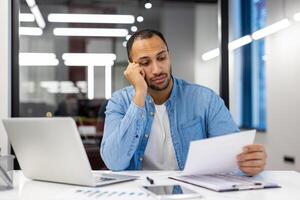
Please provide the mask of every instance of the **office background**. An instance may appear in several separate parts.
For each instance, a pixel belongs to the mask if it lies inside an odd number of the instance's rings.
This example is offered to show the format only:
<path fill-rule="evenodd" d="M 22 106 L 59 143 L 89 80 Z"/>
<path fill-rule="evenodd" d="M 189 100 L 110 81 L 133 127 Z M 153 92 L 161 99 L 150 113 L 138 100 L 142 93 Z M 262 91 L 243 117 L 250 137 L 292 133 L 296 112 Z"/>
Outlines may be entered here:
<path fill-rule="evenodd" d="M 218 12 L 217 1 L 152 1 L 152 9 L 143 8 L 145 1 L 107 1 L 103 0 L 93 1 L 60 1 L 40 0 L 36 2 L 46 23 L 42 35 L 37 36 L 20 34 L 19 44 L 21 53 L 33 52 L 38 53 L 54 53 L 59 63 L 52 66 L 33 66 L 29 64 L 21 64 L 21 57 L 17 75 L 12 68 L 12 22 L 11 18 L 13 7 L 8 1 L 0 1 L 0 45 L 0 118 L 11 117 L 13 106 L 12 101 L 18 102 L 18 116 L 30 117 L 61 116 L 73 116 L 77 121 L 78 125 L 91 125 L 96 127 L 96 134 L 100 134 L 99 138 L 86 136 L 82 137 L 90 154 L 91 159 L 97 158 L 97 143 L 92 143 L 101 137 L 103 121 L 99 116 L 99 111 L 112 92 L 128 84 L 122 75 L 127 62 L 126 50 L 124 46 L 125 37 L 79 37 L 57 36 L 53 35 L 53 29 L 59 27 L 126 28 L 132 34 L 131 27 L 135 26 L 139 29 L 149 27 L 160 30 L 166 37 L 171 53 L 173 72 L 175 76 L 209 87 L 219 93 L 220 56 L 204 57 L 205 53 L 218 47 L 218 30 L 217 20 Z M 256 128 L 261 130 L 256 139 L 258 143 L 265 144 L 269 155 L 267 169 L 287 169 L 300 171 L 300 148 L 298 144 L 300 137 L 298 133 L 300 129 L 299 105 L 300 95 L 296 87 L 300 84 L 298 78 L 300 74 L 298 53 L 300 49 L 300 23 L 293 18 L 295 13 L 300 12 L 300 2 L 296 0 L 254 0 L 242 1 L 230 0 L 229 5 L 229 41 L 235 40 L 286 18 L 290 20 L 290 25 L 275 33 L 230 51 L 229 67 L 230 81 L 230 110 L 235 120 L 241 128 Z M 86 24 L 72 24 L 48 22 L 49 13 L 126 14 L 131 14 L 136 17 L 140 15 L 144 17 L 144 21 L 131 24 L 120 25 Z M 114 53 L 116 58 L 111 68 L 111 77 L 110 88 L 107 88 L 106 66 L 94 66 L 94 77 L 93 91 L 89 93 L 88 66 L 66 66 L 62 57 L 63 53 Z M 7 140 L 1 125 L 0 132 L 1 136 L 0 145 L 4 154 L 9 151 Z M 13 98 L 17 96 L 12 94 L 13 76 L 19 76 L 18 99 Z M 26 0 L 20 0 L 19 4 L 21 13 L 31 13 Z M 20 27 L 39 27 L 36 21 L 28 22 L 20 21 Z"/>

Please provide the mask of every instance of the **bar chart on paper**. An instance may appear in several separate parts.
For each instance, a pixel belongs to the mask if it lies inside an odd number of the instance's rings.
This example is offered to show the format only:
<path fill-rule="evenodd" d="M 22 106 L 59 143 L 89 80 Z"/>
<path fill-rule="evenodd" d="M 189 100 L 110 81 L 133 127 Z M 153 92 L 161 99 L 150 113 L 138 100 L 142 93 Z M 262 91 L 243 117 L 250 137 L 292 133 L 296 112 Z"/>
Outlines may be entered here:
<path fill-rule="evenodd" d="M 136 199 L 144 199 L 150 197 L 150 196 L 141 190 L 137 189 L 131 189 L 117 190 L 101 188 L 77 188 L 64 193 L 59 195 L 55 200 L 95 200 L 99 199 L 103 200 L 107 199 L 112 200 L 116 200 L 123 199 L 123 198 L 135 200 Z"/>

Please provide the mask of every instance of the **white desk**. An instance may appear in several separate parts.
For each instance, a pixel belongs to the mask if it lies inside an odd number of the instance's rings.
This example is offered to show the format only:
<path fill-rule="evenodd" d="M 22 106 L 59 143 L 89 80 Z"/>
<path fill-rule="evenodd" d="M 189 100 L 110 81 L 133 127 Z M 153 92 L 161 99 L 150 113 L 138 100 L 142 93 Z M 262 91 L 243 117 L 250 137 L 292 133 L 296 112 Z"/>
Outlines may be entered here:
<path fill-rule="evenodd" d="M 146 195 L 138 189 L 142 185 L 150 185 L 145 179 L 145 175 L 154 179 L 155 184 L 167 184 L 178 183 L 198 191 L 203 194 L 204 198 L 202 199 L 210 199 L 231 200 L 235 199 L 240 200 L 281 200 L 285 199 L 292 200 L 300 200 L 300 173 L 292 171 L 266 171 L 261 174 L 266 180 L 274 181 L 282 186 L 282 188 L 233 192 L 228 192 L 220 193 L 178 182 L 168 179 L 168 176 L 179 174 L 175 171 L 142 171 L 120 172 L 124 174 L 138 175 L 142 177 L 135 181 L 96 188 L 92 188 L 60 184 L 29 180 L 24 177 L 21 171 L 14 171 L 14 189 L 6 191 L 0 191 L 0 199 L 3 200 L 74 200 L 80 199 L 81 200 L 111 199 L 109 200 L 118 199 L 139 199 L 152 200 L 153 198 Z M 121 197 L 116 194 L 111 194 L 110 196 L 104 195 L 96 197 L 96 195 L 92 195 L 88 198 L 88 194 L 76 193 L 78 189 L 97 191 L 123 191 L 125 193 L 135 192 L 136 195 L 129 196 L 127 195 Z"/>

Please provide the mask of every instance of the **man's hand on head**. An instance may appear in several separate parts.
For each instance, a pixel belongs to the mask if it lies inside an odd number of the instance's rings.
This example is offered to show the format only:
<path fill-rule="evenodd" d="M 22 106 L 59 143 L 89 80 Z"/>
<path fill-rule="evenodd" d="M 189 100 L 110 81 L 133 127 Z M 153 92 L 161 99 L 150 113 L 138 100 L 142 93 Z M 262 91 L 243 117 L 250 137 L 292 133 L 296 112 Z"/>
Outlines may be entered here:
<path fill-rule="evenodd" d="M 147 84 L 145 80 L 145 73 L 143 68 L 137 63 L 133 62 L 129 62 L 129 63 L 125 71 L 124 70 L 124 75 L 125 77 L 129 82 L 135 89 L 135 93 L 136 91 L 133 101 L 134 99 L 135 104 L 141 107 L 145 106 L 144 105 L 145 98 L 147 94 L 148 85 Z"/>
<path fill-rule="evenodd" d="M 243 152 L 241 153 L 237 156 L 237 160 L 240 170 L 246 174 L 250 176 L 254 176 L 264 170 L 266 163 L 267 155 L 264 146 L 259 144 L 251 144 L 253 145 L 248 145 L 243 148 Z"/>

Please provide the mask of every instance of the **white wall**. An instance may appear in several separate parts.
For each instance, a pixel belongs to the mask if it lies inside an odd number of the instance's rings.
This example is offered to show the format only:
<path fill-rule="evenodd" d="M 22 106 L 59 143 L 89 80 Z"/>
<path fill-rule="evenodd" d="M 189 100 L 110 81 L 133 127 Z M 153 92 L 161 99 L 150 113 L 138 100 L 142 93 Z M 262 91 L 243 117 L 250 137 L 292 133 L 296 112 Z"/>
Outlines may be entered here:
<path fill-rule="evenodd" d="M 10 68 L 11 64 L 10 59 L 11 58 L 10 51 L 10 46 L 11 42 L 10 35 L 10 1 L 0 1 L 0 45 L 1 43 L 0 50 L 0 118 L 7 118 L 10 114 L 10 87 L 9 89 L 10 81 Z M 9 153 L 8 140 L 3 125 L 0 120 L 0 141 L 1 155 Z"/>
<path fill-rule="evenodd" d="M 166 38 L 170 51 L 172 63 L 172 69 L 175 76 L 189 81 L 194 83 L 194 66 L 195 46 L 194 37 L 195 31 L 194 22 L 195 12 L 195 8 L 194 4 L 178 3 L 164 3 L 164 9 L 162 10 L 161 19 L 160 29 Z"/>
<path fill-rule="evenodd" d="M 207 52 L 218 47 L 218 26 L 217 22 L 218 16 L 218 11 L 217 4 L 198 4 L 195 9 L 195 24 L 194 22 L 195 30 L 194 40 L 195 42 L 195 55 L 194 60 L 195 64 L 194 75 L 195 83 L 208 87 L 212 89 L 217 93 L 219 93 L 220 67 L 220 62 L 219 57 L 206 61 L 202 61 L 202 54 Z M 236 64 L 239 63 L 240 51 L 236 50 L 230 54 L 229 66 L 230 84 L 229 82 L 230 98 L 230 111 L 237 124 L 240 124 L 240 110 L 239 97 L 240 85 L 236 84 L 240 77 L 240 67 Z M 233 23 L 239 23 L 239 20 L 237 19 L 239 16 L 237 12 L 230 12 L 229 26 L 231 30 L 230 33 L 230 41 L 237 38 L 240 34 L 240 30 L 233 30 L 239 27 Z M 238 6 L 235 1 L 229 9 L 234 10 L 233 6 Z"/>
<path fill-rule="evenodd" d="M 203 61 L 201 57 L 203 53 L 209 51 L 218 47 L 218 35 L 217 14 L 218 16 L 217 8 L 217 4 L 199 4 L 196 6 L 195 21 L 195 55 L 194 59 L 195 65 L 195 70 L 194 77 L 197 84 L 203 85 L 212 89 L 219 94 L 219 75 L 220 71 L 219 62 L 219 57 L 208 61 Z"/>
<path fill-rule="evenodd" d="M 300 65 L 299 67 L 300 59 L 299 53 L 300 51 L 300 23 L 294 23 L 289 28 L 270 36 L 266 40 L 266 53 L 267 103 L 267 134 L 261 134 L 258 140 L 266 144 L 269 156 L 269 161 L 268 168 L 277 169 L 291 169 L 300 171 L 300 133 L 300 91 L 298 87 L 300 86 Z M 286 12 L 283 11 L 283 0 L 267 0 L 267 24 L 273 23 L 283 18 L 285 13 L 287 17 L 291 18 L 293 14 L 300 11 L 300 0 L 291 0 L 285 1 Z M 283 162 L 283 155 L 294 156 L 296 161 L 294 165 Z"/>

